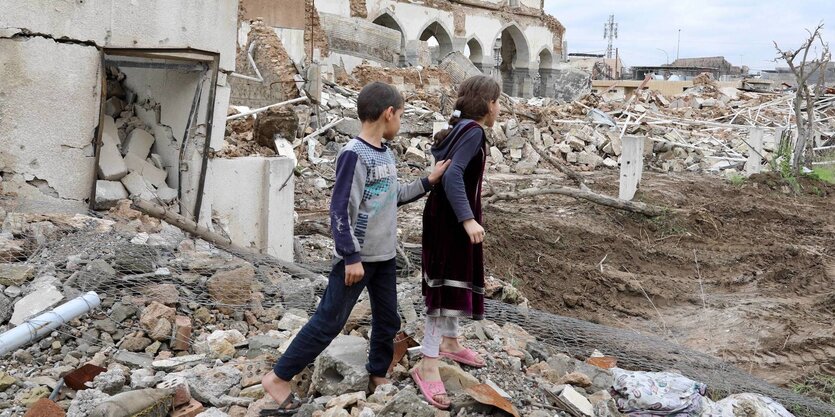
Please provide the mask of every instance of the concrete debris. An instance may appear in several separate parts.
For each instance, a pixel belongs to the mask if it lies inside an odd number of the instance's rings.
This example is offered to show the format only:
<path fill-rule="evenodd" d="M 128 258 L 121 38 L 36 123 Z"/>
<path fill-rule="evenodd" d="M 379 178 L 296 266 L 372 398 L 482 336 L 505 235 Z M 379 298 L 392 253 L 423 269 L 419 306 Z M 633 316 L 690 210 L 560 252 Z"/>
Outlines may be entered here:
<path fill-rule="evenodd" d="M 122 183 L 117 181 L 96 180 L 96 187 L 95 208 L 99 210 L 107 210 L 113 208 L 121 200 L 127 199 L 129 196 L 127 191 Z"/>
<path fill-rule="evenodd" d="M 367 342 L 363 337 L 340 335 L 334 340 L 316 360 L 312 381 L 312 388 L 323 395 L 338 395 L 343 393 L 364 390 L 368 386 L 369 374 L 365 367 L 367 360 Z"/>
<path fill-rule="evenodd" d="M 58 304 L 62 300 L 64 299 L 64 295 L 54 286 L 51 285 L 35 291 L 17 301 L 14 305 L 14 311 L 9 322 L 13 325 L 18 325 Z"/>

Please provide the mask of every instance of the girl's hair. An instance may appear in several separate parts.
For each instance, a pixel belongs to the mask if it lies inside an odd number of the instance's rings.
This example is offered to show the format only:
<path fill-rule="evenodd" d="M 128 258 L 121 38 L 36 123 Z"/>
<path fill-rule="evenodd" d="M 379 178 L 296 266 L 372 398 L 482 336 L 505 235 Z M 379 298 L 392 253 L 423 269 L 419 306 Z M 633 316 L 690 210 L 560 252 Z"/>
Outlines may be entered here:
<path fill-rule="evenodd" d="M 484 75 L 479 75 L 468 78 L 460 86 L 458 92 L 458 97 L 454 109 L 460 112 L 460 116 L 453 115 L 449 121 L 450 128 L 442 130 L 435 134 L 434 139 L 434 146 L 439 146 L 446 138 L 458 122 L 462 119 L 480 120 L 489 113 L 489 103 L 493 101 L 498 100 L 501 94 L 501 88 L 498 82 L 491 77 Z"/>

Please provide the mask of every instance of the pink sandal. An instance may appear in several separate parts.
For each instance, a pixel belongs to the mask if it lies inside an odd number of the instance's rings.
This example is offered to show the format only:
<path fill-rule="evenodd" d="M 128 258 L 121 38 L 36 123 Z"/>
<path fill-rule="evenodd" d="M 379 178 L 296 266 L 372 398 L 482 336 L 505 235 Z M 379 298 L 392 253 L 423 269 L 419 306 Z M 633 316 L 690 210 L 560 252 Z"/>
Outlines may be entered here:
<path fill-rule="evenodd" d="M 440 352 L 440 356 L 448 358 L 456 362 L 473 367 L 478 368 L 484 367 L 487 363 L 481 363 L 477 362 L 478 354 L 471 349 L 465 348 L 458 352 Z"/>
<path fill-rule="evenodd" d="M 437 408 L 443 410 L 449 409 L 450 405 L 448 404 L 441 404 L 434 400 L 434 397 L 438 395 L 447 395 L 446 391 L 442 381 L 437 381 L 431 382 L 422 380 L 419 374 L 417 367 L 415 367 L 409 372 L 416 383 L 427 402 Z"/>

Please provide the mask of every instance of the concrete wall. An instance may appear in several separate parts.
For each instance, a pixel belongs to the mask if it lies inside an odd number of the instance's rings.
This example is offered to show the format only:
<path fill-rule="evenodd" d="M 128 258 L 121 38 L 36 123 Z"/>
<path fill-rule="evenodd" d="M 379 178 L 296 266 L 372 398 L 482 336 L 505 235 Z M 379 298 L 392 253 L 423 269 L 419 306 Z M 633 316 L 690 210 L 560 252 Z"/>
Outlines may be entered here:
<path fill-rule="evenodd" d="M 238 245 L 253 248 L 287 261 L 293 261 L 293 230 L 294 194 L 293 161 L 289 158 L 244 157 L 231 159 L 211 159 L 208 168 L 206 193 L 204 197 L 200 223 L 217 231 L 218 227 Z M 278 190 L 289 176 L 290 179 L 283 190 Z"/>
<path fill-rule="evenodd" d="M 372 60 L 385 65 L 396 66 L 399 61 L 401 50 L 401 33 L 395 30 L 387 28 L 359 18 L 344 17 L 326 13 L 320 13 L 320 19 L 322 27 L 327 37 L 331 52 L 352 55 L 360 58 Z"/>
<path fill-rule="evenodd" d="M 0 93 L 0 169 L 3 173 L 3 190 L 16 192 L 24 199 L 43 199 L 85 208 L 94 180 L 94 133 L 99 121 L 102 48 L 192 48 L 220 53 L 220 71 L 215 101 L 214 127 L 210 141 L 216 150 L 222 145 L 229 94 L 225 73 L 234 72 L 237 13 L 237 0 L 148 0 L 140 2 L 124 0 L 54 1 L 33 0 L 22 2 L 4 2 L 0 16 Z M 173 72 L 151 71 L 138 72 L 131 70 L 129 85 L 141 95 L 148 93 L 165 104 L 158 124 L 171 128 L 162 135 L 171 143 L 182 139 L 185 121 L 198 79 Z M 198 122 L 197 136 L 206 134 L 205 110 L 209 104 L 204 100 L 201 104 L 201 117 Z M 209 88 L 206 84 L 203 95 L 208 99 Z M 178 165 L 169 159 L 165 164 Z"/>
<path fill-rule="evenodd" d="M 5 192 L 16 192 L 26 199 L 59 203 L 81 208 L 85 207 L 93 184 L 94 162 L 91 140 L 98 121 L 100 97 L 99 51 L 93 47 L 81 45 L 57 43 L 53 40 L 42 38 L 0 39 L 0 145 L 0 171 L 2 175 L 0 186 Z"/>
<path fill-rule="evenodd" d="M 3 11 L 0 15 L 0 28 L 5 27 L 26 29 L 32 32 L 48 34 L 56 38 L 66 38 L 93 43 L 102 47 L 147 48 L 178 48 L 187 47 L 221 53 L 220 67 L 225 70 L 235 70 L 235 45 L 229 39 L 235 39 L 237 28 L 237 0 L 229 0 L 103 0 L 71 1 L 37 0 L 4 2 Z"/>

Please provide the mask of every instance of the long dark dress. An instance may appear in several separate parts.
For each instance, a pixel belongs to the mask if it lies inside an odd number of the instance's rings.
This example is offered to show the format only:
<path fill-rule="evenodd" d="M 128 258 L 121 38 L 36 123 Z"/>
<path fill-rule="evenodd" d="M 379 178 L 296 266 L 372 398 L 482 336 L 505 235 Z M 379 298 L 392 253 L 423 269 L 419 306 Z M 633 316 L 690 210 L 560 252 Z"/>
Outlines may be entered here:
<path fill-rule="evenodd" d="M 481 187 L 486 158 L 486 139 L 482 127 L 474 121 L 465 119 L 458 122 L 453 130 L 444 141 L 431 149 L 436 160 L 453 159 L 441 182 L 433 188 L 427 200 L 423 215 L 422 260 L 423 271 L 422 292 L 425 297 L 427 315 L 433 317 L 470 317 L 476 321 L 484 318 L 484 273 L 482 244 L 472 245 L 462 223 L 466 218 L 473 218 L 482 225 Z"/>

